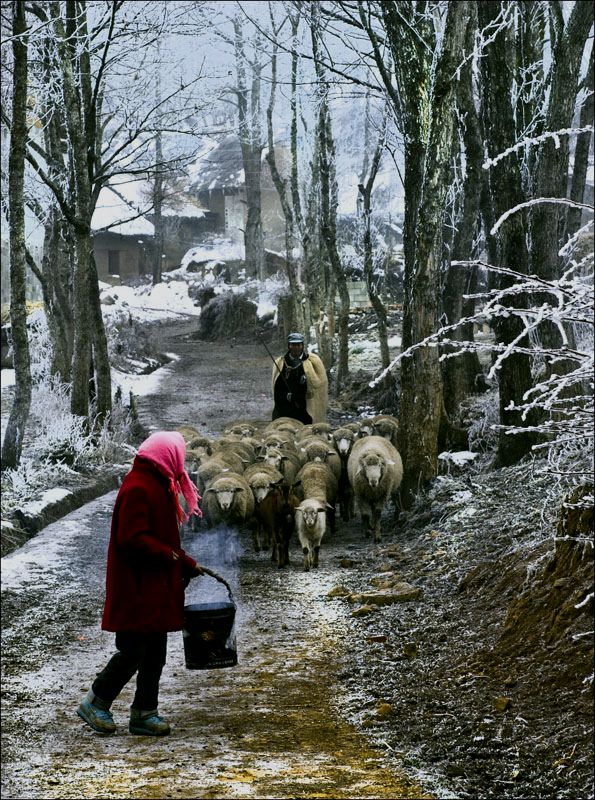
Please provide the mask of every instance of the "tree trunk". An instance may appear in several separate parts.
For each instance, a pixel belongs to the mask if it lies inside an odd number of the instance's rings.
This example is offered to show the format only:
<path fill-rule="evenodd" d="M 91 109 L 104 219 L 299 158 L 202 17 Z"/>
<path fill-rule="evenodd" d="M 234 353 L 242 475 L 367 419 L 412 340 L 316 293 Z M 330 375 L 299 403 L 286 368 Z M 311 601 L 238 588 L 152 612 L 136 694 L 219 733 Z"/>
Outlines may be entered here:
<path fill-rule="evenodd" d="M 388 330 L 386 309 L 378 291 L 378 282 L 374 279 L 373 250 L 371 231 L 371 195 L 384 147 L 387 118 L 387 109 L 385 105 L 381 129 L 372 158 L 369 175 L 368 170 L 369 154 L 365 152 L 362 170 L 362 176 L 359 191 L 362 200 L 363 242 L 363 269 L 369 298 L 376 315 L 378 325 L 377 329 L 380 349 L 381 363 L 382 368 L 386 369 L 390 363 L 390 356 L 388 344 Z"/>
<path fill-rule="evenodd" d="M 278 194 L 285 220 L 285 237 L 286 269 L 292 306 L 291 321 L 292 330 L 305 331 L 305 322 L 303 316 L 303 305 L 304 291 L 300 283 L 294 251 L 296 244 L 296 221 L 286 181 L 280 174 L 276 161 L 274 142 L 273 118 L 276 98 L 277 80 L 277 59 L 278 45 L 275 38 L 271 60 L 271 87 L 267 112 L 267 132 L 268 146 L 266 158 L 274 185 Z M 273 32 L 276 38 L 277 32 L 271 8 L 271 19 Z M 287 319 L 286 312 L 283 319 Z"/>
<path fill-rule="evenodd" d="M 44 228 L 44 241 L 42 265 L 42 272 L 44 291 L 44 303 L 52 347 L 52 373 L 58 376 L 61 382 L 70 384 L 72 359 L 73 327 L 70 268 L 65 238 L 67 234 L 66 226 L 56 205 L 52 203 Z"/>
<path fill-rule="evenodd" d="M 475 250 L 479 232 L 480 204 L 482 181 L 483 142 L 473 95 L 472 59 L 468 59 L 462 66 L 458 89 L 458 99 L 465 155 L 466 172 L 463 190 L 463 206 L 452 245 L 451 260 L 470 260 L 476 256 Z M 444 405 L 447 416 L 453 420 L 456 416 L 463 400 L 478 388 L 477 378 L 482 374 L 481 366 L 476 352 L 460 352 L 456 346 L 452 349 L 459 354 L 444 361 L 442 367 L 444 386 Z M 477 282 L 477 272 L 475 267 L 449 266 L 446 275 L 443 296 L 443 308 L 449 325 L 456 324 L 462 317 L 474 314 L 474 301 L 464 302 L 463 295 L 474 293 Z M 456 341 L 473 341 L 473 323 L 466 323 L 453 331 L 449 336 Z M 476 28 L 476 11 L 472 5 L 473 23 L 468 25 L 465 52 L 472 52 Z"/>
<path fill-rule="evenodd" d="M 342 268 L 337 246 L 336 222 L 338 201 L 335 167 L 335 148 L 332 129 L 332 122 L 328 102 L 328 85 L 319 55 L 320 37 L 320 2 L 312 2 L 311 7 L 311 32 L 312 48 L 320 95 L 317 130 L 319 146 L 321 217 L 321 232 L 334 280 L 328 282 L 325 300 L 328 307 L 334 304 L 334 290 L 331 286 L 336 285 L 339 295 L 338 333 L 339 337 L 339 347 L 335 388 L 336 395 L 344 387 L 348 374 L 348 326 L 350 302 L 345 275 Z M 330 309 L 325 316 L 329 319 Z"/>
<path fill-rule="evenodd" d="M 27 80 L 28 72 L 25 4 L 20 0 L 12 0 L 13 72 L 12 123 L 9 156 L 9 223 L 10 261 L 10 314 L 15 373 L 15 395 L 8 421 L 2 449 L 2 470 L 14 469 L 19 466 L 31 400 L 31 381 L 30 358 L 26 322 L 26 261 L 24 195 L 25 156 L 27 137 Z"/>
<path fill-rule="evenodd" d="M 440 270 L 442 255 L 442 230 L 454 129 L 452 109 L 456 87 L 452 79 L 463 53 L 470 3 L 462 1 L 449 5 L 442 50 L 438 58 L 433 92 L 429 138 L 425 159 L 422 198 L 417 221 L 414 265 L 405 301 L 409 308 L 407 338 L 415 345 L 438 330 Z M 405 507 L 409 507 L 418 488 L 437 475 L 438 438 L 443 404 L 443 387 L 437 347 L 432 346 L 418 348 L 411 357 L 403 360 L 401 376 L 402 390 L 400 414 L 400 438 L 404 467 L 402 497 Z"/>
<path fill-rule="evenodd" d="M 571 200 L 578 203 L 584 202 L 584 197 L 592 134 L 592 131 L 585 131 L 577 136 L 574 157 L 574 162 L 570 195 Z M 580 114 L 580 127 L 593 126 L 594 106 L 594 61 L 591 57 L 585 82 L 585 88 L 589 93 L 582 106 Z M 572 237 L 581 226 L 581 218 L 583 211 L 579 208 L 569 208 L 567 212 L 565 241 Z"/>
<path fill-rule="evenodd" d="M 484 125 L 489 157 L 494 157 L 516 143 L 516 137 L 513 112 L 513 77 L 508 58 L 510 32 L 504 29 L 488 46 L 481 61 Z M 525 427 L 530 421 L 524 422 L 520 412 L 508 409 L 511 404 L 520 404 L 526 391 L 532 387 L 531 361 L 527 354 L 514 353 L 503 362 L 499 375 L 499 409 L 500 425 Z M 498 218 L 511 207 L 524 201 L 519 161 L 515 153 L 491 166 L 489 176 L 490 198 L 485 200 L 490 206 L 489 212 Z M 525 214 L 519 213 L 511 216 L 499 230 L 496 240 L 491 245 L 497 266 L 509 266 L 523 273 L 528 271 L 527 228 Z M 508 435 L 501 429 L 498 446 L 498 463 L 502 466 L 513 464 L 529 452 L 535 441 L 533 433 Z M 510 343 L 523 331 L 523 324 L 516 315 L 497 319 L 493 324 L 496 341 L 504 346 Z M 480 28 L 494 22 L 501 10 L 500 3 L 486 0 L 478 6 Z M 491 277 L 491 286 L 503 288 L 512 284 L 505 276 Z M 523 298 L 516 296 L 514 305 L 522 304 Z M 525 338 L 520 345 L 529 346 Z"/>
<path fill-rule="evenodd" d="M 159 284 L 162 280 L 164 237 L 164 226 L 162 213 L 163 193 L 163 182 L 162 165 L 163 159 L 161 130 L 158 130 L 155 136 L 155 157 L 156 161 L 153 191 L 153 202 L 154 246 L 152 280 L 153 285 Z"/>
<path fill-rule="evenodd" d="M 260 128 L 260 66 L 257 61 L 252 65 L 253 77 L 250 93 L 250 109 L 248 102 L 248 92 L 245 67 L 246 61 L 241 23 L 240 19 L 236 17 L 234 21 L 236 63 L 237 73 L 237 86 L 239 133 L 244 168 L 247 214 L 244 235 L 246 270 L 247 274 L 262 281 L 265 277 L 264 239 L 261 215 L 261 160 L 262 146 Z"/>

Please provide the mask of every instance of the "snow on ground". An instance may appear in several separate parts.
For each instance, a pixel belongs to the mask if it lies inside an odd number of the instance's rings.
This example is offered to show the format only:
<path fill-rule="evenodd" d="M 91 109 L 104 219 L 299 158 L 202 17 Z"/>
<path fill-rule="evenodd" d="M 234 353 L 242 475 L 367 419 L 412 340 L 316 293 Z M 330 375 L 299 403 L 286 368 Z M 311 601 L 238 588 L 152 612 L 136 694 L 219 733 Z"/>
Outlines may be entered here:
<path fill-rule="evenodd" d="M 7 388 L 15 384 L 15 369 L 2 369 L 0 376 L 0 385 L 2 389 Z"/>

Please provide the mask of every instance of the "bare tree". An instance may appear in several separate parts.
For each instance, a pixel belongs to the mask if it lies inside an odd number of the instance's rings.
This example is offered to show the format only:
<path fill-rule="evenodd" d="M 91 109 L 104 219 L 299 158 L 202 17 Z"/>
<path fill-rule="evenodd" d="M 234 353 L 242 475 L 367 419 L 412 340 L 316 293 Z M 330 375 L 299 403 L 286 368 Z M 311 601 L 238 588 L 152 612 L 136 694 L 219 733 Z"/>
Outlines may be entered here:
<path fill-rule="evenodd" d="M 385 143 L 388 108 L 385 103 L 382 114 L 380 129 L 371 161 L 368 168 L 369 155 L 368 149 L 364 143 L 365 149 L 361 180 L 359 191 L 362 201 L 363 243 L 363 268 L 369 299 L 378 320 L 378 335 L 382 369 L 388 367 L 390 360 L 388 341 L 387 311 L 378 291 L 378 282 L 374 276 L 374 258 L 371 227 L 372 212 L 371 205 L 372 191 L 379 167 Z M 369 128 L 369 103 L 367 103 L 366 116 L 366 128 Z"/>
<path fill-rule="evenodd" d="M 237 85 L 236 89 L 240 140 L 245 178 L 247 216 L 244 234 L 246 267 L 248 274 L 264 280 L 265 270 L 264 238 L 261 215 L 262 139 L 260 116 L 261 112 L 261 70 L 259 41 L 255 43 L 253 60 L 249 62 L 246 55 L 241 17 L 235 16 L 234 24 Z M 252 73 L 249 90 L 245 67 L 248 63 Z"/>
<path fill-rule="evenodd" d="M 286 271 L 288 279 L 291 306 L 292 310 L 288 321 L 288 334 L 289 328 L 308 332 L 309 326 L 304 317 L 305 292 L 298 270 L 299 264 L 294 252 L 298 242 L 296 211 L 294 207 L 295 195 L 289 184 L 290 179 L 282 176 L 279 170 L 276 159 L 274 129 L 273 120 L 276 100 L 277 84 L 278 38 L 285 19 L 278 25 L 273 12 L 273 6 L 269 3 L 272 36 L 273 40 L 271 58 L 271 84 L 267 114 L 267 140 L 268 144 L 266 158 L 280 201 L 285 221 L 285 239 Z M 292 99 L 297 89 L 297 53 L 294 47 L 292 54 Z M 291 20 L 293 38 L 295 39 L 300 18 L 296 14 L 288 16 Z M 292 100 L 292 126 L 297 123 L 297 104 Z M 293 143 L 291 149 L 292 164 L 294 160 Z M 297 215 L 301 215 L 301 208 L 297 207 Z M 295 157 L 297 170 L 297 151 Z"/>
<path fill-rule="evenodd" d="M 333 283 L 337 287 L 339 295 L 339 311 L 338 326 L 339 348 L 335 389 L 337 393 L 343 388 L 348 374 L 348 323 L 350 302 L 346 279 L 338 253 L 336 223 L 338 199 L 335 167 L 336 161 L 335 150 L 328 96 L 329 89 L 319 51 L 321 43 L 320 14 L 320 4 L 313 1 L 310 5 L 310 28 L 313 54 L 319 93 L 318 100 L 317 132 L 318 158 L 320 177 L 321 233 L 327 256 L 331 266 L 334 282 L 328 281 L 324 295 L 326 318 L 331 316 L 331 307 L 334 303 Z M 319 323 L 319 343 L 329 336 L 329 328 Z M 325 321 L 318 316 L 321 323 Z M 331 366 L 325 362 L 325 366 Z"/>
<path fill-rule="evenodd" d="M 16 380 L 14 400 L 9 417 L 2 449 L 2 469 L 13 469 L 19 465 L 31 401 L 31 379 L 30 360 L 26 321 L 26 262 L 24 184 L 26 143 L 28 134 L 27 127 L 27 80 L 28 72 L 27 53 L 28 49 L 25 4 L 22 0 L 12 0 L 12 43 L 13 63 L 12 126 L 10 141 L 9 170 L 10 276 L 11 284 L 10 307 L 11 330 Z"/>

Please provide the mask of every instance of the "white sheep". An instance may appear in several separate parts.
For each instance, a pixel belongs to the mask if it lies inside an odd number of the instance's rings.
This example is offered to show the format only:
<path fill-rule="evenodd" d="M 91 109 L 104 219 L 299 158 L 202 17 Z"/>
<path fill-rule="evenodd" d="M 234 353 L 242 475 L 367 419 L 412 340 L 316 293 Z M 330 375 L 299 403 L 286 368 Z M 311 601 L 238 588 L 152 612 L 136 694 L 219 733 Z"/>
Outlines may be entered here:
<path fill-rule="evenodd" d="M 303 500 L 295 511 L 296 528 L 304 557 L 304 570 L 309 571 L 311 566 L 318 567 L 320 545 L 326 529 L 326 505 L 315 497 Z"/>
<path fill-rule="evenodd" d="M 384 437 L 376 436 L 368 436 L 355 442 L 348 460 L 348 476 L 354 491 L 355 498 L 361 517 L 366 536 L 373 535 L 375 542 L 381 542 L 380 517 L 389 498 L 393 498 L 401 482 L 403 474 L 402 460 L 396 448 Z"/>
<path fill-rule="evenodd" d="M 215 478 L 204 492 L 203 501 L 203 509 L 210 524 L 215 525 L 224 522 L 230 525 L 243 526 L 253 522 L 254 506 L 254 498 L 250 487 L 242 475 L 230 471 Z"/>

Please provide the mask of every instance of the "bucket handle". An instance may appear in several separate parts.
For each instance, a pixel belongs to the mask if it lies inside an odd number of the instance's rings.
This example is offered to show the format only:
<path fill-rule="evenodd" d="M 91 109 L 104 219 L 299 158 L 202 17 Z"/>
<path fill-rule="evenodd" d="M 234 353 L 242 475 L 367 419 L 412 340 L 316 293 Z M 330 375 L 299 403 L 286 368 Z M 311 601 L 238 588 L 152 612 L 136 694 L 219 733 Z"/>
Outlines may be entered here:
<path fill-rule="evenodd" d="M 201 565 L 201 568 L 204 573 L 212 577 L 223 584 L 224 584 L 228 591 L 230 599 L 233 603 L 233 596 L 231 588 L 229 584 L 225 579 L 215 572 Z"/>

